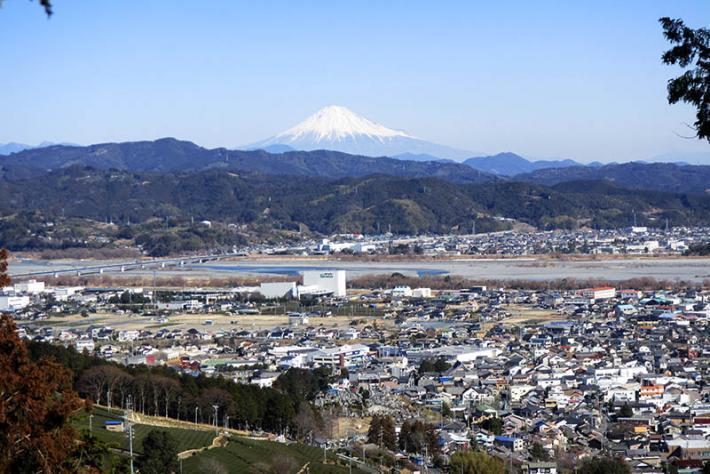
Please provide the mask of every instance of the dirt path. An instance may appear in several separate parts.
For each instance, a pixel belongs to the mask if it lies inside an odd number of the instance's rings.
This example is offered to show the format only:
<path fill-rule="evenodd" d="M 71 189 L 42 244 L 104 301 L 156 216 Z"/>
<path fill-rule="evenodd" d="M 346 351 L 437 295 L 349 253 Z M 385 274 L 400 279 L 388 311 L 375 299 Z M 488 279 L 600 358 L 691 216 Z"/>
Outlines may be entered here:
<path fill-rule="evenodd" d="M 201 452 L 212 449 L 221 447 L 225 447 L 228 443 L 228 438 L 224 434 L 220 434 L 214 438 L 211 445 L 209 446 L 196 449 L 192 449 L 188 450 L 178 453 L 178 459 L 185 459 L 194 455 Z"/>

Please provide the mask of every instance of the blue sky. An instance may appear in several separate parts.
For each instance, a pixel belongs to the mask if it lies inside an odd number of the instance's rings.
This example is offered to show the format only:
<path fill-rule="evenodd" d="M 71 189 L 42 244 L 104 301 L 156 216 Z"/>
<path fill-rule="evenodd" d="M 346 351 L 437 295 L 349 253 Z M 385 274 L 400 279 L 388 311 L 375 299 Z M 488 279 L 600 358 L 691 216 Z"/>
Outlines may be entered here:
<path fill-rule="evenodd" d="M 665 83 L 677 71 L 660 63 L 660 56 L 667 46 L 656 19 L 662 16 L 682 17 L 692 26 L 710 25 L 710 1 L 692 1 L 426 1 L 197 1 L 55 0 L 55 15 L 48 20 L 35 1 L 4 0 L 0 15 L 0 142 L 68 141 L 82 144 L 175 136 L 206 146 L 234 147 L 254 142 L 290 127 L 324 105 L 341 104 L 373 120 L 432 141 L 476 152 L 492 153 L 509 150 L 531 157 L 561 157 L 589 161 L 627 161 L 671 153 L 710 163 L 710 144 L 680 137 L 691 133 L 684 124 L 694 122 L 694 111 L 685 105 L 668 106 L 665 96 Z"/>

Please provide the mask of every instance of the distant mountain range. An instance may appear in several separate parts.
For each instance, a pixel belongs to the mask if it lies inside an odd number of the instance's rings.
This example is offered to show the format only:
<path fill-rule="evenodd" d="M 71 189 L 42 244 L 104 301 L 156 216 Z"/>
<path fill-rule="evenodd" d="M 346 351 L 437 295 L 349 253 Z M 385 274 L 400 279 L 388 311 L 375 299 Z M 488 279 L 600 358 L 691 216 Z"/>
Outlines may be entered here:
<path fill-rule="evenodd" d="M 288 147 L 292 149 L 305 151 L 322 150 L 332 150 L 357 155 L 376 157 L 384 156 L 393 157 L 400 155 L 428 155 L 434 160 L 447 159 L 461 160 L 471 155 L 469 152 L 426 141 L 410 135 L 403 131 L 392 129 L 361 116 L 344 107 L 332 105 L 321 109 L 297 125 L 272 137 L 244 147 L 248 149 L 263 149 L 271 152 L 276 147 Z"/>
<path fill-rule="evenodd" d="M 387 228 L 398 234 L 469 232 L 474 223 L 479 233 L 506 230 L 523 223 L 542 229 L 619 228 L 634 222 L 644 225 L 710 225 L 710 166 L 631 163 L 594 167 L 572 166 L 521 171 L 550 164 L 527 161 L 513 154 L 471 160 L 485 172 L 463 163 L 428 159 L 426 155 L 404 155 L 413 159 L 360 156 L 325 150 L 297 151 L 282 147 L 278 153 L 255 150 L 206 149 L 190 142 L 167 138 L 161 140 L 76 146 L 57 145 L 20 151 L 0 158 L 0 246 L 16 250 L 32 250 L 89 245 L 75 236 L 75 217 L 91 228 L 110 219 L 121 229 L 107 228 L 107 239 L 119 235 L 150 246 L 152 252 L 194 250 L 253 238 L 257 240 L 284 232 L 352 232 L 375 233 Z M 207 219 L 220 224 L 208 235 L 201 230 L 197 241 L 179 229 L 190 227 L 193 219 Z M 227 224 L 238 224 L 245 234 L 224 230 Z M 58 223 L 50 233 L 40 223 L 48 221 Z"/>
<path fill-rule="evenodd" d="M 224 148 L 208 149 L 187 141 L 165 138 L 153 141 L 96 144 L 88 146 L 53 145 L 41 148 L 31 148 L 0 157 L 0 178 L 14 180 L 35 177 L 54 171 L 75 166 L 106 170 L 112 169 L 133 172 L 164 173 L 197 172 L 215 169 L 236 172 L 256 172 L 268 175 L 306 176 L 333 179 L 379 175 L 408 178 L 436 178 L 455 183 L 491 183 L 514 180 L 550 186 L 571 181 L 610 181 L 623 188 L 656 190 L 696 194 L 710 192 L 710 166 L 698 166 L 663 163 L 650 163 L 598 164 L 585 166 L 570 160 L 529 161 L 513 153 L 503 153 L 491 156 L 471 158 L 463 163 L 439 159 L 429 154 L 401 154 L 396 158 L 362 156 L 327 150 L 305 151 L 292 151 L 288 145 L 270 145 L 271 152 L 260 150 L 229 150 Z"/>
<path fill-rule="evenodd" d="M 530 161 L 514 153 L 509 152 L 505 152 L 494 155 L 469 158 L 464 161 L 465 164 L 481 171 L 503 176 L 513 176 L 525 173 L 529 173 L 537 170 L 551 168 L 561 168 L 573 166 L 585 166 L 573 160 L 546 160 Z"/>
<path fill-rule="evenodd" d="M 48 142 L 45 141 L 35 146 L 19 143 L 12 142 L 4 144 L 0 144 L 0 155 L 7 155 L 19 152 L 28 149 L 38 148 L 42 148 L 54 145 L 56 145 L 59 143 Z M 74 144 L 68 143 L 60 143 L 58 144 L 64 145 L 74 146 Z"/>
<path fill-rule="evenodd" d="M 260 150 L 247 150 L 207 149 L 190 142 L 166 138 L 152 141 L 96 144 L 84 147 L 56 145 L 44 148 L 29 149 L 0 158 L 0 176 L 10 179 L 26 178 L 73 166 L 88 167 L 105 170 L 112 169 L 139 172 L 188 172 L 218 169 L 237 171 L 251 171 L 274 175 L 318 176 L 329 178 L 355 177 L 379 174 L 402 177 L 437 177 L 448 181 L 464 183 L 476 183 L 496 181 L 500 178 L 459 163 L 436 161 L 407 161 L 383 157 L 356 156 L 334 151 L 321 150 L 308 152 L 302 151 L 285 151 L 275 154 Z"/>
<path fill-rule="evenodd" d="M 32 147 L 29 145 L 18 143 L 10 142 L 12 143 L 0 144 L 0 155 L 8 155 L 12 153 L 18 152 Z"/>
<path fill-rule="evenodd" d="M 630 163 L 614 164 L 593 167 L 589 166 L 578 166 L 544 169 L 537 170 L 529 173 L 516 175 L 515 179 L 549 186 L 572 181 L 587 181 L 604 180 L 612 182 L 621 187 L 629 189 L 645 189 L 671 192 L 694 193 L 710 193 L 710 166 L 698 165 L 688 165 L 669 163 L 655 163 L 631 162 Z"/>
<path fill-rule="evenodd" d="M 66 143 L 58 144 L 44 142 L 37 146 L 15 143 L 0 144 L 0 156 L 36 150 L 36 154 L 22 155 L 11 164 L 12 160 L 4 162 L 5 174 L 12 177 L 14 172 L 44 169 L 49 170 L 76 164 L 87 166 L 143 171 L 197 170 L 212 167 L 307 175 L 326 175 L 330 177 L 359 176 L 378 173 L 399 176 L 423 176 L 427 171 L 432 176 L 463 182 L 485 181 L 484 175 L 530 180 L 539 179 L 549 183 L 569 179 L 595 179 L 608 173 L 617 163 L 592 162 L 586 165 L 570 159 L 531 160 L 511 152 L 506 152 L 484 156 L 475 156 L 470 152 L 430 142 L 413 136 L 404 131 L 390 128 L 359 115 L 345 107 L 333 105 L 321 109 L 300 123 L 269 138 L 237 150 L 222 148 L 211 150 L 186 142 L 159 140 L 153 141 L 101 144 L 82 147 Z M 677 158 L 683 157 L 693 164 L 710 159 L 710 152 L 660 154 L 643 163 L 655 163 L 672 158 L 675 164 L 686 165 Z M 364 158 L 381 158 L 386 157 L 422 165 L 400 165 L 384 161 L 373 162 Z M 318 151 L 323 170 L 319 170 L 312 156 L 297 153 Z M 281 162 L 274 161 L 271 156 L 244 154 L 258 151 L 281 156 Z M 462 163 L 478 172 L 476 173 L 441 164 L 456 165 Z M 541 170 L 575 168 L 573 171 L 540 173 Z M 356 156 L 347 164 L 348 158 L 330 152 L 338 152 Z M 577 168 L 592 168 L 585 172 Z M 263 162 L 255 162 L 257 155 Z M 602 167 L 604 171 L 592 172 Z"/>

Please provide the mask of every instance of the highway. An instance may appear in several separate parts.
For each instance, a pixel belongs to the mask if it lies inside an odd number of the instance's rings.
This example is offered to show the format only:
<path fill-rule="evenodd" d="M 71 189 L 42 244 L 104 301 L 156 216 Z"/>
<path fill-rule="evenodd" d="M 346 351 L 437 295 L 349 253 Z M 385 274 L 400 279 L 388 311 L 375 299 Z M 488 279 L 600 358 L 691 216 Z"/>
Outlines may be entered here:
<path fill-rule="evenodd" d="M 172 267 L 178 267 L 221 260 L 238 256 L 238 254 L 223 253 L 225 254 L 213 254 L 194 256 L 163 258 L 158 258 L 146 260 L 135 260 L 123 262 L 110 263 L 106 263 L 98 265 L 94 264 L 85 266 L 75 265 L 69 267 L 47 270 L 16 273 L 10 271 L 10 275 L 14 280 L 27 278 L 47 276 L 73 275 L 77 276 L 84 275 L 111 273 L 119 273 L 134 270 L 157 269 L 162 269 Z"/>

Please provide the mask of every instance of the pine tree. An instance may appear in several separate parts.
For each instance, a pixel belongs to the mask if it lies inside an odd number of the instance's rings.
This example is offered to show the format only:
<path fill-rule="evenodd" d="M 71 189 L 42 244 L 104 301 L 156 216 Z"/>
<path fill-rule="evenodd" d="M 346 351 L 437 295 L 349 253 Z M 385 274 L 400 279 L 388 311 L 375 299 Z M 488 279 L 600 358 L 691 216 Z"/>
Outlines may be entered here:
<path fill-rule="evenodd" d="M 84 405 L 72 387 L 72 374 L 59 364 L 46 358 L 34 363 L 29 357 L 26 346 L 17 334 L 15 322 L 7 315 L 1 315 L 0 320 L 0 367 L 4 368 L 0 382 L 0 472 L 74 472 L 77 466 L 71 466 L 72 456 L 68 449 L 75 446 L 76 434 L 67 420 Z M 0 255 L 0 280 L 6 284 L 9 280 L 5 272 L 7 254 L 3 251 Z"/>

